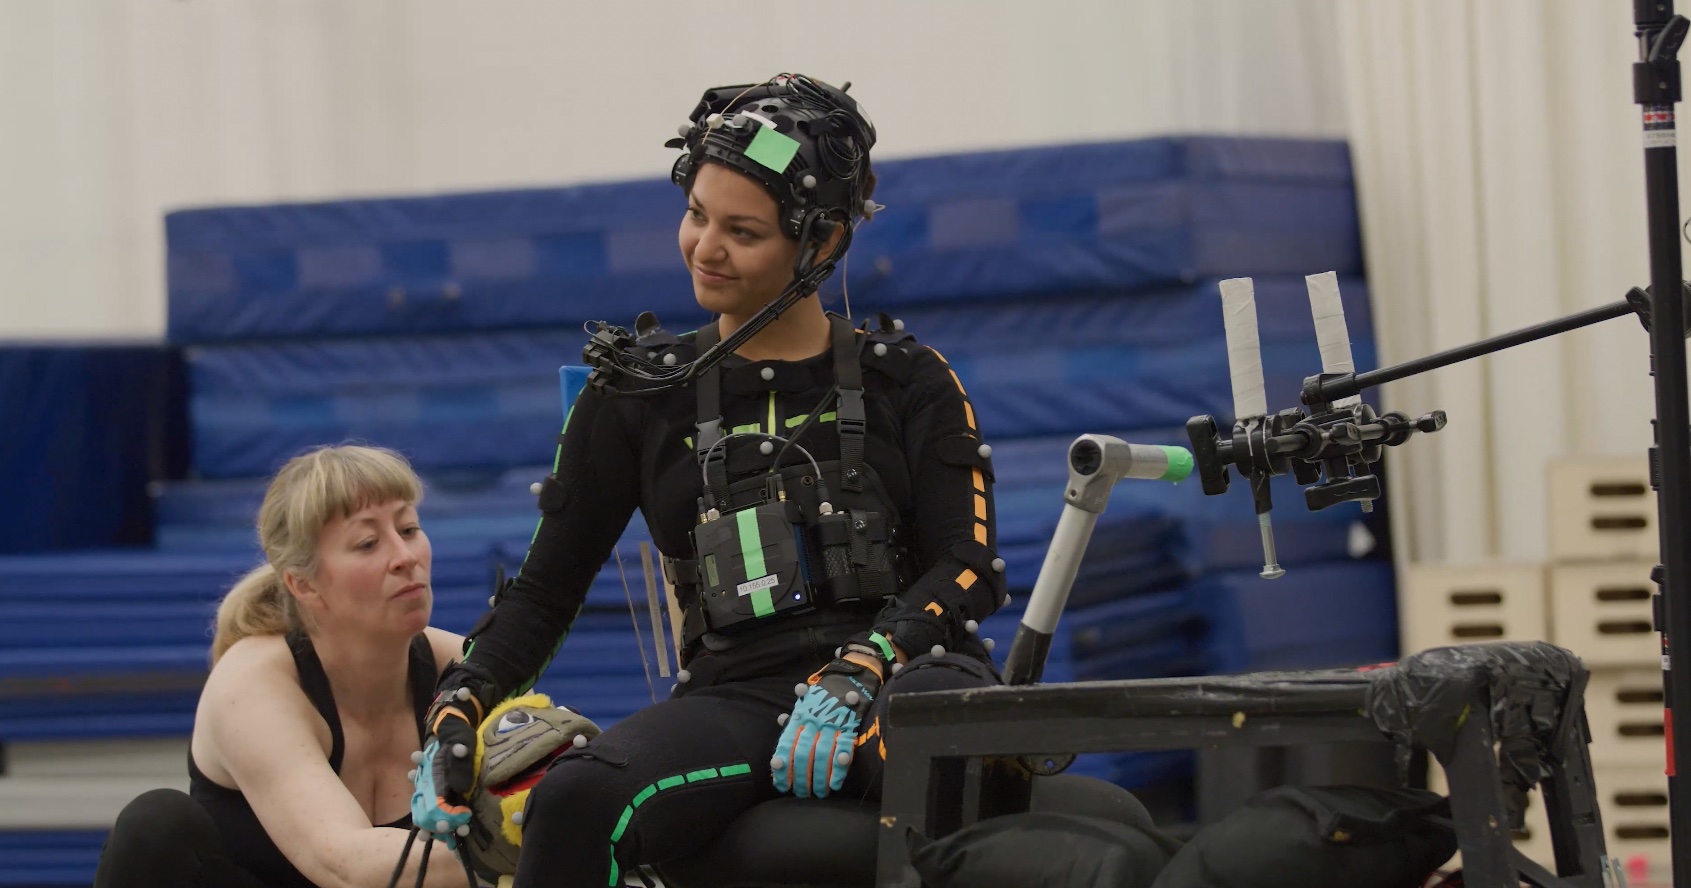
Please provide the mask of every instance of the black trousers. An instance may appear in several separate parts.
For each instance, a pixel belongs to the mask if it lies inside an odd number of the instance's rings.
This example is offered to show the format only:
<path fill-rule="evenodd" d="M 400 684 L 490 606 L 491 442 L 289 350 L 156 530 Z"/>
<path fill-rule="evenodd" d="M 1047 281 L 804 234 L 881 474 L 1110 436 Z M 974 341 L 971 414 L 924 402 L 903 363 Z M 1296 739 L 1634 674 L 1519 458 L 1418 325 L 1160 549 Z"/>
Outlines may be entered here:
<path fill-rule="evenodd" d="M 697 655 L 687 665 L 693 676 L 670 697 L 618 723 L 583 748 L 559 758 L 529 796 L 516 888 L 603 888 L 618 885 L 624 869 L 686 857 L 708 846 L 741 812 L 776 797 L 770 765 L 782 728 L 776 718 L 794 708 L 796 685 L 833 658 L 836 642 L 826 630 L 807 628 L 755 648 Z M 917 657 L 889 679 L 858 734 L 869 739 L 859 748 L 841 795 L 878 800 L 886 753 L 879 723 L 890 694 L 987 686 L 999 681 L 983 659 L 952 653 Z"/>
<path fill-rule="evenodd" d="M 119 815 L 104 846 L 93 883 L 93 888 L 266 888 L 265 884 L 228 859 L 216 826 L 201 805 L 185 793 L 174 789 L 157 789 L 142 794 L 128 804 Z"/>

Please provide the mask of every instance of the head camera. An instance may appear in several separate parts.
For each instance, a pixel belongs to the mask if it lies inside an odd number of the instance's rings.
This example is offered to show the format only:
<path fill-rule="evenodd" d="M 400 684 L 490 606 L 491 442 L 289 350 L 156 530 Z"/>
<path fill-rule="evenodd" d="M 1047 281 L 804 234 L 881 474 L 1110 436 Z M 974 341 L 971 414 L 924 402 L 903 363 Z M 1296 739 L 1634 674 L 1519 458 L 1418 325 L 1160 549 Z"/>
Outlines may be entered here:
<path fill-rule="evenodd" d="M 877 139 L 872 122 L 845 90 L 800 75 L 784 74 L 760 84 L 717 87 L 706 91 L 677 138 L 666 143 L 671 147 L 688 149 L 672 167 L 671 180 L 686 189 L 703 163 L 715 161 L 757 180 L 776 199 L 781 228 L 789 238 L 800 239 L 807 229 L 822 236 L 833 227 L 818 221 L 845 222 L 872 215 L 879 207 L 870 200 L 873 182 L 868 153 Z"/>
<path fill-rule="evenodd" d="M 868 153 L 877 139 L 872 122 L 845 90 L 797 74 L 782 74 L 764 83 L 708 89 L 669 147 L 687 149 L 672 168 L 671 181 L 687 189 L 703 163 L 717 162 L 753 178 L 776 200 L 781 231 L 801 245 L 795 257 L 794 278 L 776 297 L 731 334 L 685 365 L 657 365 L 630 352 L 636 338 L 620 327 L 599 320 L 588 324 L 592 338 L 582 352 L 584 363 L 593 368 L 586 383 L 590 390 L 608 393 L 623 391 L 652 395 L 689 382 L 731 354 L 799 300 L 815 292 L 850 246 L 854 222 L 882 209 L 870 199 L 875 184 Z"/>

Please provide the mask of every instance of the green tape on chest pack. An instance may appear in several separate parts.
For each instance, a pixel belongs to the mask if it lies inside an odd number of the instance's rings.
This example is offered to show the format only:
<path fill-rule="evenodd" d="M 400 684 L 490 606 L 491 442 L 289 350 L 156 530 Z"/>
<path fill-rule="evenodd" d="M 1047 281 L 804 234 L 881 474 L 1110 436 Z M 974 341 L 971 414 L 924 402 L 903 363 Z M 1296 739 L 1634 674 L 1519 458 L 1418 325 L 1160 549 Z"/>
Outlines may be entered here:
<path fill-rule="evenodd" d="M 736 513 L 746 579 L 751 581 L 767 575 L 763 552 L 761 535 L 758 524 L 758 513 L 752 509 L 745 509 Z"/>

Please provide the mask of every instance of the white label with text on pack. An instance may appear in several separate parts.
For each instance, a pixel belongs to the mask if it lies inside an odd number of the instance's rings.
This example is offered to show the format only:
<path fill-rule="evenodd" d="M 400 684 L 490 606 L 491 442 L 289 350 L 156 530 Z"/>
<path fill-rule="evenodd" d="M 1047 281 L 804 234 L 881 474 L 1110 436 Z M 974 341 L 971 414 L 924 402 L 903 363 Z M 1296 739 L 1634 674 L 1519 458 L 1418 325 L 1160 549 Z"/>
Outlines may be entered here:
<path fill-rule="evenodd" d="M 742 583 L 736 586 L 737 591 L 740 596 L 744 596 L 758 590 L 772 587 L 778 585 L 778 577 L 774 573 L 760 578 Z"/>

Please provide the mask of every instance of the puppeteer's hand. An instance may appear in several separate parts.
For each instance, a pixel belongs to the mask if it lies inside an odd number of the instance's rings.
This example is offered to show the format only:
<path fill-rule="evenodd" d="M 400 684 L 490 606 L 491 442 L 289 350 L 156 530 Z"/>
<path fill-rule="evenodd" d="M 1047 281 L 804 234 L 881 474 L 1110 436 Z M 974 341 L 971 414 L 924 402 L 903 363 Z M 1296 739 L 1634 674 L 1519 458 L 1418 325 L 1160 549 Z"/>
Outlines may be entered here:
<path fill-rule="evenodd" d="M 472 813 L 467 804 L 475 777 L 472 753 L 476 746 L 475 727 L 463 708 L 470 696 L 467 690 L 442 691 L 428 713 L 429 734 L 422 751 L 412 757 L 418 768 L 412 773 L 414 788 L 411 799 L 413 825 L 456 849 L 456 837 L 467 834 Z"/>
<path fill-rule="evenodd" d="M 823 797 L 840 789 L 850 768 L 856 739 L 864 717 L 881 689 L 882 679 L 875 668 L 844 658 L 836 659 L 795 689 L 800 695 L 780 737 L 771 764 L 775 788 L 782 793 L 790 792 L 799 797 Z"/>

